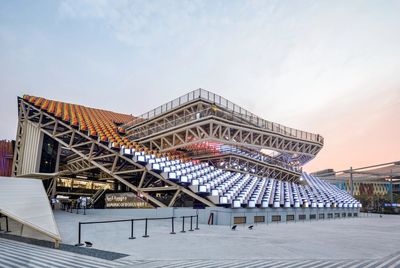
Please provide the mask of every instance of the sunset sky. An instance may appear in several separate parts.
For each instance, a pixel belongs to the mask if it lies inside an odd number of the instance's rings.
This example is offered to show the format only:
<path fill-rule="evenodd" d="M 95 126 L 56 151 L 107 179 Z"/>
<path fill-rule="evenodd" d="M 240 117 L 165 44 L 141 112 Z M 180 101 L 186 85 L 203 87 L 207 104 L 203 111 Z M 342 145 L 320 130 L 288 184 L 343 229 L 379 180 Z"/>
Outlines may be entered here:
<path fill-rule="evenodd" d="M 0 1 L 0 90 L 1 94 L 0 117 L 0 139 L 15 139 L 17 119 L 16 97 L 27 94 L 125 113 L 138 115 L 197 88 L 203 88 L 216 93 L 268 120 L 322 135 L 325 139 L 325 145 L 319 155 L 304 168 L 308 171 L 330 168 L 341 169 L 400 160 L 400 1 L 167 1 L 6 1 Z"/>

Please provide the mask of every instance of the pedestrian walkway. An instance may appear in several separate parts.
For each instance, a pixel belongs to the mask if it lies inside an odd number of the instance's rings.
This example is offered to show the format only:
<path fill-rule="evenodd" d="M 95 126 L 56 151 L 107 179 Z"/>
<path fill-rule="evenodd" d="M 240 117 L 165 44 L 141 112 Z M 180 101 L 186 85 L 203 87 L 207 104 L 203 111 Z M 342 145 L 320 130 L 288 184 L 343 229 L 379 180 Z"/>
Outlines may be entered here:
<path fill-rule="evenodd" d="M 75 253 L 54 249 L 28 244 L 6 239 L 0 238 L 0 268 L 20 268 L 24 267 L 41 268 L 47 267 L 62 268 L 68 267 L 73 268 L 85 268 L 118 267 L 136 264 L 143 264 L 145 261 L 111 261 Z"/>
<path fill-rule="evenodd" d="M 307 260 L 303 259 L 297 260 L 272 260 L 268 259 L 246 260 L 165 260 L 140 260 L 122 259 L 111 261 L 79 254 L 65 251 L 38 246 L 0 238 L 0 253 L 1 251 L 0 264 L 0 268 L 23 268 L 27 267 L 38 268 L 52 267 L 57 268 L 63 268 L 67 267 L 76 268 L 118 267 L 123 268 L 133 267 L 144 268 L 218 268 L 237 268 L 241 267 L 254 268 L 258 267 L 262 268 L 266 267 L 271 268 L 337 268 L 341 267 L 346 268 L 400 268 L 400 252 L 392 254 L 381 259 L 365 260 Z"/>
<path fill-rule="evenodd" d="M 250 268 L 340 268 L 386 268 L 400 268 L 400 256 L 398 253 L 397 256 L 392 256 L 379 260 L 201 260 L 169 261 L 155 261 L 150 263 L 140 264 L 136 264 L 135 267 L 140 268 L 144 267 L 149 268 L 239 268 L 243 267 Z M 127 268 L 132 266 L 126 266 Z"/>

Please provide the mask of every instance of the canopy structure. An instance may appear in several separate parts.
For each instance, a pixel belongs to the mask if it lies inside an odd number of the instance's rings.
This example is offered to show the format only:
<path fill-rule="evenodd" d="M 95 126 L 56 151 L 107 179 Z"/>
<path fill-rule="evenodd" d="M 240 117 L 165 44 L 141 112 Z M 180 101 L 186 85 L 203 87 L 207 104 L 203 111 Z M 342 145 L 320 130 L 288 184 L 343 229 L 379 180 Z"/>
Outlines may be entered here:
<path fill-rule="evenodd" d="M 41 180 L 33 179 L 6 177 L 0 177 L 0 213 L 23 225 L 25 225 L 55 240 L 56 248 L 61 240 L 61 239 L 53 213 L 47 196 Z"/>

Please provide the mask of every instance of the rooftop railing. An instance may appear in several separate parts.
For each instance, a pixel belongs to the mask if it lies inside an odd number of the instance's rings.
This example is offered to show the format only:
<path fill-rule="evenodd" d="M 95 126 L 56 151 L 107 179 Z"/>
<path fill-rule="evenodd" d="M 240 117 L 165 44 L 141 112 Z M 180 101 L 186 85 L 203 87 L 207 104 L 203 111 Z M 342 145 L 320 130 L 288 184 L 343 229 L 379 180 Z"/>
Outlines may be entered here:
<path fill-rule="evenodd" d="M 205 100 L 225 109 L 242 118 L 252 124 L 260 128 L 279 133 L 288 136 L 310 141 L 317 142 L 323 144 L 324 140 L 322 136 L 304 131 L 284 126 L 280 124 L 265 120 L 259 117 L 238 105 L 216 94 L 200 88 L 186 94 L 137 117 L 123 126 L 128 129 L 137 124 L 154 118 L 160 115 L 175 109 L 195 100 Z"/>

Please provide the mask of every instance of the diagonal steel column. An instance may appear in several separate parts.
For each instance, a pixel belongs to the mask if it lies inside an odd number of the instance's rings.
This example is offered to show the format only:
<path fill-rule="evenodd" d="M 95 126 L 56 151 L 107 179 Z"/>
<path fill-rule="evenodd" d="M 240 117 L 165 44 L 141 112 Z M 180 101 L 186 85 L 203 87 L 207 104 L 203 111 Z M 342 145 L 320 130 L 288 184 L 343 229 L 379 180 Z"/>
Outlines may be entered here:
<path fill-rule="evenodd" d="M 29 111 L 35 111 L 36 115 L 31 117 L 31 121 L 35 127 L 39 128 L 42 132 L 51 137 L 85 161 L 91 164 L 90 168 L 97 168 L 119 181 L 137 193 L 142 195 L 154 204 L 160 207 L 167 207 L 163 203 L 145 192 L 143 192 L 141 188 L 129 182 L 122 177 L 122 175 L 145 172 L 161 180 L 166 184 L 175 187 L 176 191 L 180 191 L 185 194 L 192 197 L 197 200 L 208 206 L 214 206 L 214 204 L 206 199 L 195 194 L 189 190 L 166 179 L 160 175 L 135 162 L 131 159 L 111 149 L 65 123 L 42 111 L 21 99 L 22 113 L 29 113 Z M 128 172 L 118 170 L 118 164 L 119 160 L 124 163 L 128 163 L 133 168 Z M 95 146 L 100 147 L 105 154 L 93 158 L 94 148 Z M 112 161 L 112 166 L 109 167 L 98 162 L 98 161 L 106 159 Z M 46 126 L 42 128 L 42 119 L 49 120 L 44 123 Z M 74 142 L 79 138 L 86 141 Z M 28 120 L 21 117 L 20 116 L 21 121 Z M 169 206 L 174 205 L 170 203 Z M 64 135 L 58 135 L 62 133 Z"/>

